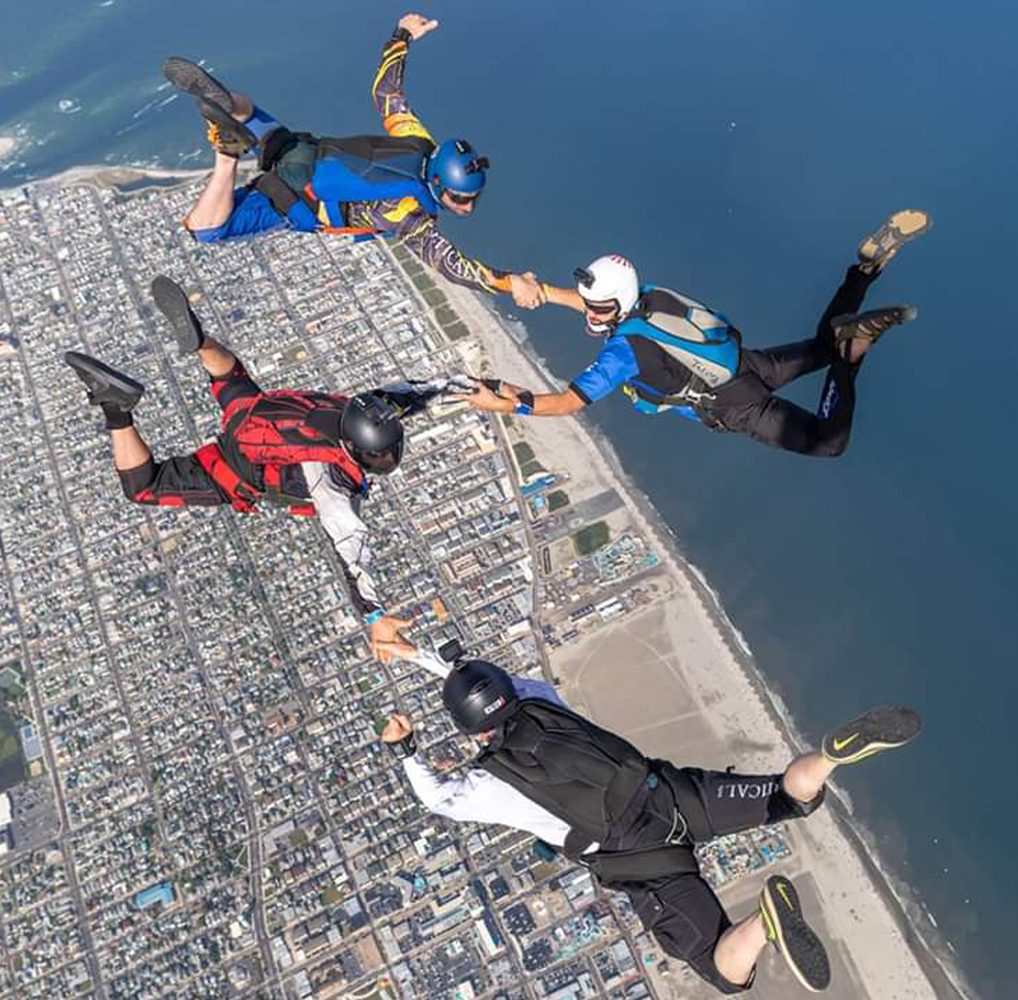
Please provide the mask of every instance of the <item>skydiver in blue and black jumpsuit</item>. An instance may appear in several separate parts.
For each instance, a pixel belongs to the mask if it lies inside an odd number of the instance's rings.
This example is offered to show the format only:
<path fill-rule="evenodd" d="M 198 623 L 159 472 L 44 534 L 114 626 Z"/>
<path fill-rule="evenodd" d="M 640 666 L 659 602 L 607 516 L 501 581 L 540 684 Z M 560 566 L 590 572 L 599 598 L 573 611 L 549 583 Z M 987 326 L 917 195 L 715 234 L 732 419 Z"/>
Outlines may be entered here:
<path fill-rule="evenodd" d="M 407 13 L 385 46 L 372 88 L 372 98 L 388 135 L 334 140 L 291 131 L 246 96 L 230 90 L 195 63 L 175 56 L 165 61 L 164 72 L 173 86 L 195 97 L 200 111 L 209 123 L 209 140 L 216 152 L 214 170 L 206 187 L 184 224 L 198 242 L 211 243 L 241 239 L 280 230 L 349 234 L 357 238 L 383 236 L 397 239 L 422 262 L 456 284 L 492 294 L 511 293 L 518 306 L 531 308 L 541 304 L 540 292 L 532 275 L 508 273 L 467 256 L 437 229 L 437 216 L 441 209 L 462 216 L 471 215 L 484 186 L 488 164 L 465 140 L 456 139 L 437 144 L 408 104 L 403 87 L 409 44 L 437 27 L 437 21 Z M 248 186 L 236 187 L 239 156 L 255 148 L 263 174 Z"/>
<path fill-rule="evenodd" d="M 472 395 L 463 397 L 478 409 L 524 415 L 561 416 L 571 414 L 621 388 L 640 413 L 672 412 L 717 430 L 739 432 L 771 446 L 807 456 L 838 457 L 847 448 L 855 406 L 855 381 L 865 354 L 887 329 L 915 318 L 916 310 L 909 306 L 893 306 L 859 313 L 866 291 L 903 244 L 929 230 L 933 222 L 924 211 L 900 210 L 859 245 L 859 262 L 851 266 L 820 319 L 813 338 L 768 349 L 743 349 L 740 334 L 725 316 L 684 295 L 663 288 L 640 285 L 633 264 L 619 255 L 604 256 L 576 272 L 576 290 L 541 285 L 545 300 L 584 312 L 589 334 L 607 337 L 596 359 L 560 393 L 535 394 L 506 382 L 480 384 Z M 795 379 L 827 368 L 827 375 L 815 414 L 774 394 Z"/>

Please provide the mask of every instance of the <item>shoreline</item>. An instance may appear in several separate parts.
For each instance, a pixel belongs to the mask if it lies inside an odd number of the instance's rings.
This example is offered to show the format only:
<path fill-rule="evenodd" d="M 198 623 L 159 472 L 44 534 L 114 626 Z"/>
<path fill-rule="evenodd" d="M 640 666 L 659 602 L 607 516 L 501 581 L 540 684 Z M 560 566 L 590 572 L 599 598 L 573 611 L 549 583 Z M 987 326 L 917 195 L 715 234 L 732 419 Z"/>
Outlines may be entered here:
<path fill-rule="evenodd" d="M 119 183 L 132 184 L 152 179 L 176 180 L 181 184 L 210 173 L 210 168 L 198 169 L 174 169 L 170 170 L 128 165 L 92 164 L 71 167 L 45 178 L 38 178 L 18 183 L 0 186 L 0 196 L 17 192 L 26 187 L 55 188 L 77 183 L 84 183 L 100 186 L 119 188 Z M 121 182 L 103 175 L 119 175 L 127 175 Z M 137 190 L 144 190 L 147 185 L 142 183 Z M 164 184 L 167 188 L 176 185 Z"/>
<path fill-rule="evenodd" d="M 768 685 L 749 645 L 725 611 L 720 594 L 711 587 L 704 572 L 684 554 L 680 540 L 646 494 L 627 473 L 609 438 L 582 413 L 575 419 L 593 450 L 625 489 L 625 493 L 649 529 L 652 543 L 658 547 L 670 570 L 679 573 L 698 598 L 701 607 L 787 748 L 794 754 L 808 748 L 790 712 Z M 950 969 L 908 914 L 911 906 L 925 910 L 916 889 L 894 875 L 883 863 L 867 830 L 853 816 L 849 798 L 831 781 L 827 802 L 836 830 L 850 846 L 936 996 L 956 1000 L 978 1000 L 978 994 L 963 981 L 963 971 Z M 560 382 L 545 368 L 520 319 L 504 317 L 492 303 L 476 293 L 477 300 L 540 383 L 549 391 L 561 391 Z M 454 308 L 460 296 L 473 294 L 440 282 Z"/>
<path fill-rule="evenodd" d="M 792 716 L 769 687 L 747 643 L 726 613 L 719 593 L 711 587 L 704 573 L 683 553 L 681 542 L 650 499 L 625 470 L 609 438 L 583 414 L 576 421 L 580 434 L 613 479 L 624 487 L 627 503 L 636 510 L 669 573 L 678 574 L 696 597 L 704 613 L 783 742 L 794 753 L 802 749 L 803 743 Z M 852 849 L 936 996 L 972 1000 L 978 996 L 969 988 L 958 983 L 948 960 L 940 957 L 908 914 L 913 905 L 925 910 L 917 891 L 885 868 L 878 854 L 869 847 L 870 834 L 853 819 L 848 798 L 833 785 L 828 800 L 834 825 Z M 72 184 L 91 184 L 119 191 L 119 184 L 131 184 L 131 190 L 118 192 L 125 197 L 147 190 L 146 180 L 175 180 L 182 184 L 209 173 L 208 169 L 166 170 L 127 166 L 96 165 L 72 167 L 52 176 L 0 188 L 0 196 L 29 187 L 50 189 Z M 546 370 L 522 321 L 504 317 L 489 300 L 461 288 L 446 296 L 458 313 L 461 296 L 472 296 L 525 366 L 534 373 L 535 381 L 557 391 L 562 385 Z M 379 241 L 391 257 L 391 247 L 384 241 Z M 472 330 L 471 339 L 481 340 L 481 335 Z M 172 183 L 157 185 L 169 189 Z M 965 978 L 959 969 L 956 978 Z M 397 259 L 395 265 L 403 273 Z"/>

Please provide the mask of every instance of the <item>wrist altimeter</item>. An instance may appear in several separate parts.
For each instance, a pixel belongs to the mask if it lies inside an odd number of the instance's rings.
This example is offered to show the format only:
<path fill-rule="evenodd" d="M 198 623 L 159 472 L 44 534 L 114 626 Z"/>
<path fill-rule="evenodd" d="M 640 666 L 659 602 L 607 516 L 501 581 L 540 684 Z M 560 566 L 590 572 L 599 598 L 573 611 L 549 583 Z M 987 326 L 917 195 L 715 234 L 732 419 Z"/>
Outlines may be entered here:
<path fill-rule="evenodd" d="M 395 742 L 386 742 L 385 745 L 396 758 L 401 759 L 405 759 L 414 756 L 417 751 L 417 746 L 414 734 L 411 732 L 400 740 Z"/>

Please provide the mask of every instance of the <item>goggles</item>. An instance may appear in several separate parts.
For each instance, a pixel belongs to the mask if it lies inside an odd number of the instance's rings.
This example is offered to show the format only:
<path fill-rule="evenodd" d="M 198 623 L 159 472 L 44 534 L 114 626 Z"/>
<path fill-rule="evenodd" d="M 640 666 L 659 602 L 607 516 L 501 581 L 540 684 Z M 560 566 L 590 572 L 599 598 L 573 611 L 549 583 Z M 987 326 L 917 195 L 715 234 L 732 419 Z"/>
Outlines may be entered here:
<path fill-rule="evenodd" d="M 385 475 L 396 469 L 402 458 L 403 444 L 401 440 L 396 446 L 380 452 L 355 449 L 351 452 L 355 460 L 366 472 L 378 475 Z"/>
<path fill-rule="evenodd" d="M 618 310 L 618 305 L 616 301 L 606 302 L 591 302 L 584 299 L 584 308 L 586 312 L 600 316 L 608 316 L 614 313 Z"/>
<path fill-rule="evenodd" d="M 463 194 L 447 189 L 444 192 L 452 202 L 458 205 L 465 205 L 476 201 L 480 196 L 480 192 L 469 194 Z"/>

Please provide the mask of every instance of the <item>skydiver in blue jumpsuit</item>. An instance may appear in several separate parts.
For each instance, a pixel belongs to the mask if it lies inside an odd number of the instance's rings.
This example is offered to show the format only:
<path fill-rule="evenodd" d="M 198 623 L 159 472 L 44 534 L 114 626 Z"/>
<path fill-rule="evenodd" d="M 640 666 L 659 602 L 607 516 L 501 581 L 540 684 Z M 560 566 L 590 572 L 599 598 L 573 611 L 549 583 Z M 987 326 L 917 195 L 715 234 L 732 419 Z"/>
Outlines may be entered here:
<path fill-rule="evenodd" d="M 194 62 L 174 56 L 164 62 L 164 75 L 178 89 L 193 96 L 209 125 L 209 140 L 216 152 L 215 165 L 205 189 L 185 220 L 185 226 L 198 242 L 213 243 L 247 238 L 283 229 L 301 232 L 344 233 L 363 238 L 375 235 L 397 239 L 423 263 L 457 284 L 490 294 L 511 293 L 517 305 L 531 309 L 541 303 L 540 292 L 532 274 L 515 274 L 486 264 L 461 252 L 437 227 L 440 210 L 462 217 L 472 215 L 485 184 L 489 163 L 462 138 L 437 143 L 411 108 L 403 86 L 410 43 L 435 30 L 439 23 L 414 13 L 403 16 L 386 44 L 370 92 L 386 134 L 335 140 L 291 131 L 241 93 L 232 91 Z M 238 158 L 251 150 L 257 151 L 264 178 L 277 182 L 274 190 L 256 182 L 237 188 Z"/>
<path fill-rule="evenodd" d="M 717 430 L 740 432 L 774 447 L 808 456 L 837 457 L 847 448 L 855 404 L 855 380 L 866 353 L 887 329 L 915 318 L 916 310 L 909 306 L 893 306 L 859 313 L 866 291 L 903 244 L 927 232 L 933 221 L 924 211 L 906 210 L 896 213 L 859 246 L 859 263 L 852 265 L 821 318 L 812 339 L 757 351 L 741 347 L 741 335 L 725 316 L 684 295 L 662 288 L 640 285 L 634 266 L 618 254 L 598 258 L 588 268 L 578 269 L 576 290 L 542 285 L 545 300 L 585 313 L 587 333 L 607 338 L 596 359 L 561 392 L 537 394 L 505 382 L 480 384 L 474 394 L 462 397 L 478 409 L 523 415 L 569 416 L 621 387 L 640 413 L 673 412 Z M 828 368 L 816 414 L 774 394 L 796 378 Z"/>

